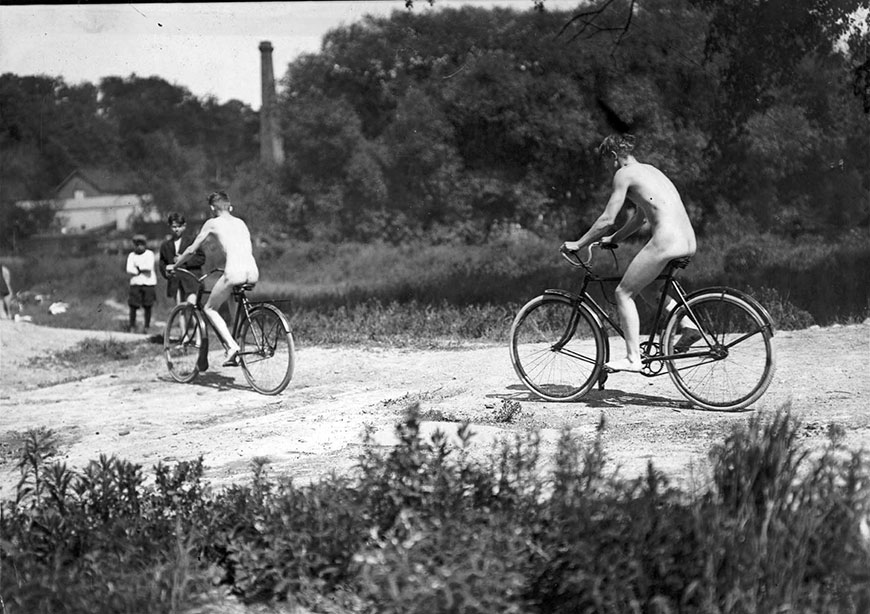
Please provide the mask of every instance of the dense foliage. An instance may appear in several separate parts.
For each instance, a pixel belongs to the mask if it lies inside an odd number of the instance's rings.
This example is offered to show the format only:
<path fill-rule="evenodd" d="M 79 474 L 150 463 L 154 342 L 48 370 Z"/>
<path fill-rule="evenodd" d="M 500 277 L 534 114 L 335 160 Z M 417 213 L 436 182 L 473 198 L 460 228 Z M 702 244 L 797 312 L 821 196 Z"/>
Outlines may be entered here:
<path fill-rule="evenodd" d="M 549 11 L 545 2 L 530 3 L 526 10 L 464 8 L 422 12 L 396 10 L 390 18 L 369 18 L 328 32 L 319 53 L 302 56 L 288 66 L 278 89 L 286 162 L 275 170 L 258 165 L 258 113 L 242 103 L 199 99 L 157 77 L 112 77 L 73 86 L 49 76 L 0 75 L 0 200 L 6 213 L 15 199 L 43 199 L 74 168 L 100 166 L 127 176 L 138 189 L 152 193 L 162 211 L 197 207 L 207 189 L 229 188 L 259 235 L 282 233 L 305 238 L 484 240 L 496 229 L 515 223 L 530 229 L 573 233 L 596 214 L 608 185 L 607 174 L 593 154 L 595 145 L 609 132 L 628 129 L 640 136 L 639 158 L 663 167 L 679 187 L 700 231 L 752 226 L 782 234 L 836 233 L 846 227 L 870 225 L 870 123 L 867 118 L 869 20 L 860 0 L 726 0 L 611 0 L 595 3 L 585 12 Z"/>
<path fill-rule="evenodd" d="M 7 613 L 187 612 L 194 602 L 213 599 L 221 586 L 246 602 L 288 601 L 320 612 L 472 612 L 660 612 L 746 614 L 765 612 L 856 614 L 870 608 L 870 507 L 867 458 L 842 446 L 842 430 L 832 425 L 825 449 L 812 455 L 800 444 L 804 427 L 785 410 L 763 419 L 758 413 L 739 425 L 710 454 L 710 480 L 685 492 L 652 466 L 643 477 L 629 481 L 609 471 L 601 421 L 597 437 L 583 442 L 565 431 L 551 460 L 543 458 L 534 432 L 503 442 L 485 461 L 470 453 L 471 430 L 458 424 L 456 446 L 438 431 L 430 439 L 422 436 L 420 411 L 413 406 L 396 429 L 398 444 L 390 449 L 368 442 L 353 476 L 330 476 L 305 486 L 268 475 L 265 458 L 255 461 L 251 482 L 214 492 L 204 483 L 202 460 L 156 466 L 148 481 L 139 465 L 104 456 L 79 471 L 55 460 L 57 438 L 43 429 L 24 434 L 18 460 L 20 479 L 15 500 L 3 502 L 1 518 L 0 593 Z"/>

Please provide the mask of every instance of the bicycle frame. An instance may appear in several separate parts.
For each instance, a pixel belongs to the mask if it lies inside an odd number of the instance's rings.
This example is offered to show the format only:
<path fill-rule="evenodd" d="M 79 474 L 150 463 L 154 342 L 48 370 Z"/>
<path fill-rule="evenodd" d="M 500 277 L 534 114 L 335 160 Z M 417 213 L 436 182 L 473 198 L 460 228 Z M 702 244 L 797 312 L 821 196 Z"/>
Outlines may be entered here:
<path fill-rule="evenodd" d="M 232 338 L 237 339 L 240 332 L 243 320 L 242 315 L 246 318 L 250 316 L 250 302 L 242 290 L 234 288 L 232 292 L 232 296 L 236 305 L 235 311 L 230 329 Z M 204 289 L 202 283 L 197 293 L 196 305 L 196 309 L 204 316 L 203 319 L 208 327 L 214 332 L 216 337 L 220 340 L 225 350 L 227 347 L 226 342 L 223 340 L 210 319 L 203 310 L 204 304 L 202 300 L 203 296 L 211 292 Z"/>
<path fill-rule="evenodd" d="M 235 312 L 230 330 L 232 339 L 238 339 L 243 321 L 250 317 L 252 307 L 255 303 L 247 298 L 244 285 L 233 287 L 232 296 L 236 305 Z M 222 339 L 220 335 L 208 316 L 203 311 L 204 304 L 203 297 L 212 291 L 206 290 L 203 281 L 210 275 L 224 271 L 221 269 L 215 269 L 199 277 L 185 269 L 177 269 L 176 273 L 188 274 L 198 282 L 198 288 L 194 307 L 203 317 L 206 327 L 212 331 L 221 343 L 225 350 L 227 349 L 226 341 Z"/>
<path fill-rule="evenodd" d="M 660 295 L 653 324 L 647 339 L 640 345 L 649 348 L 654 347 L 656 334 L 663 324 L 662 320 L 665 315 L 665 306 L 668 294 L 672 293 L 678 305 L 685 309 L 689 318 L 697 325 L 704 341 L 709 348 L 712 344 L 686 301 L 688 295 L 674 276 L 676 265 L 669 263 L 665 272 L 656 277 L 655 281 L 664 281 Z M 586 268 L 579 294 L 570 293 L 560 290 L 546 290 L 544 294 L 559 294 L 586 305 L 593 311 L 601 324 L 610 326 L 624 340 L 624 332 L 616 321 L 615 322 L 591 295 L 588 290 L 589 284 L 593 282 L 606 283 L 618 284 L 621 280 L 622 276 L 598 276 Z M 645 366 L 658 362 L 662 363 L 667 360 L 678 360 L 692 358 L 709 357 L 709 351 L 690 351 L 678 354 L 649 356 L 645 351 L 642 356 L 642 361 Z M 573 334 L 573 330 L 567 330 L 564 336 L 566 340 Z M 662 370 L 651 373 L 642 372 L 648 376 L 660 375 Z"/>
<path fill-rule="evenodd" d="M 277 394 L 285 389 L 293 375 L 294 347 L 290 326 L 285 314 L 268 300 L 250 300 L 246 294 L 255 287 L 249 283 L 234 285 L 231 290 L 236 307 L 232 318 L 226 317 L 228 326 L 224 328 L 224 315 L 215 316 L 213 322 L 205 312 L 206 296 L 214 293 L 212 288 L 206 288 L 203 283 L 207 277 L 223 270 L 216 269 L 200 276 L 183 269 L 175 269 L 197 282 L 196 292 L 189 296 L 191 300 L 173 308 L 164 331 L 164 350 L 168 368 L 174 380 L 183 383 L 191 382 L 199 372 L 209 369 L 209 329 L 215 333 L 227 352 L 229 344 L 235 346 L 222 366 L 240 366 L 248 383 L 258 392 L 268 395 Z M 218 332 L 226 332 L 226 338 Z"/>

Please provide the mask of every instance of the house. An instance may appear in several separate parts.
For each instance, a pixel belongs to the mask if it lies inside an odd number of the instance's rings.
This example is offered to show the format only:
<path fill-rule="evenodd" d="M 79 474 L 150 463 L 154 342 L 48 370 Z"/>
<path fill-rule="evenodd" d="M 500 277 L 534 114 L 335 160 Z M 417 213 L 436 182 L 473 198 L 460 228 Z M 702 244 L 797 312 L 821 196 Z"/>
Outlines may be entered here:
<path fill-rule="evenodd" d="M 153 205 L 151 194 L 136 194 L 125 188 L 125 178 L 100 169 L 77 170 L 70 173 L 55 190 L 56 223 L 64 234 L 114 229 L 121 231 L 129 230 L 134 219 L 139 218 L 149 222 L 159 221 L 160 217 Z M 18 203 L 26 207 L 29 203 Z"/>

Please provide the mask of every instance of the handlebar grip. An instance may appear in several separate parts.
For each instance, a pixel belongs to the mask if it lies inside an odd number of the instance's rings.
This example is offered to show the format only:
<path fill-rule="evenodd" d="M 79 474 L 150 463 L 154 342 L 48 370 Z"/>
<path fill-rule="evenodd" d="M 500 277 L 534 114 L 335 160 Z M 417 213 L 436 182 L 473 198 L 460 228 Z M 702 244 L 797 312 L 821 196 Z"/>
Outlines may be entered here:
<path fill-rule="evenodd" d="M 582 267 L 588 270 L 588 265 L 582 261 L 577 252 L 569 249 L 563 243 L 560 247 L 560 254 L 573 266 L 578 267 Z"/>
<path fill-rule="evenodd" d="M 602 241 L 598 243 L 598 247 L 602 249 L 611 250 L 617 249 L 620 246 L 616 243 Z"/>

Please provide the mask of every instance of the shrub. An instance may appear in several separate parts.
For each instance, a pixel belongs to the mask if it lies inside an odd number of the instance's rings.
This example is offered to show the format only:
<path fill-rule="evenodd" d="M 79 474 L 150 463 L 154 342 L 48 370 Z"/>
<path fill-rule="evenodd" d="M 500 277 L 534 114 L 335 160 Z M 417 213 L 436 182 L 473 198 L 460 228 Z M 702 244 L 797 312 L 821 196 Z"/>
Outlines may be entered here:
<path fill-rule="evenodd" d="M 711 481 L 688 493 L 674 487 L 651 464 L 643 477 L 628 481 L 608 471 L 601 420 L 594 440 L 583 441 L 564 430 L 549 468 L 541 463 L 538 434 L 524 432 L 500 443 L 485 460 L 470 455 L 471 431 L 466 423 L 457 428 L 458 446 L 450 445 L 444 432 L 422 438 L 419 407 L 412 406 L 397 427 L 398 444 L 388 450 L 373 444 L 369 433 L 356 471 L 345 477 L 332 475 L 304 487 L 268 475 L 264 459 L 256 460 L 252 482 L 213 493 L 202 483 L 202 461 L 156 466 L 154 484 L 147 486 L 140 466 L 103 456 L 79 473 L 53 461 L 57 437 L 43 428 L 20 437 L 20 479 L 17 500 L 3 504 L 1 518 L 0 589 L 7 612 L 178 612 L 208 598 L 210 587 L 218 581 L 248 602 L 285 602 L 343 612 L 664 612 L 741 614 L 791 611 L 859 614 L 870 606 L 870 542 L 866 527 L 870 513 L 870 473 L 864 454 L 843 448 L 841 429 L 830 428 L 828 446 L 814 455 L 800 445 L 801 426 L 786 406 L 770 417 L 756 413 L 711 451 Z"/>
<path fill-rule="evenodd" d="M 775 330 L 798 330 L 806 328 L 816 323 L 813 317 L 809 312 L 796 306 L 783 296 L 775 288 L 765 287 L 759 291 L 749 290 L 750 294 L 756 298 L 767 310 L 773 321 Z"/>

